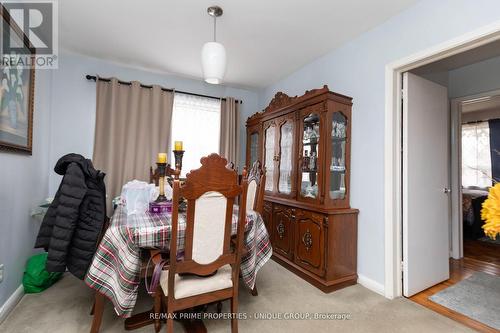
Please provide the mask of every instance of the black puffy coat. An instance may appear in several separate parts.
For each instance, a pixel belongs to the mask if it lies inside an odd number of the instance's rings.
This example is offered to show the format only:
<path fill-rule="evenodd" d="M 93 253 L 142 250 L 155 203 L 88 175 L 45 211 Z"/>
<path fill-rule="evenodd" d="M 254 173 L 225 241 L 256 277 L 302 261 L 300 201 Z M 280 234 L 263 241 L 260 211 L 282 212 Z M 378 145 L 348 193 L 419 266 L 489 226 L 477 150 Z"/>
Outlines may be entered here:
<path fill-rule="evenodd" d="M 48 253 L 46 268 L 48 272 L 63 272 L 67 269 L 78 278 L 83 279 L 92 261 L 106 217 L 106 207 L 104 178 L 105 174 L 94 169 L 91 161 L 78 154 L 68 154 L 59 159 L 54 169 L 56 173 L 63 175 L 63 179 L 52 203 L 49 208 L 42 222 L 36 242 L 35 248 L 44 248 Z"/>

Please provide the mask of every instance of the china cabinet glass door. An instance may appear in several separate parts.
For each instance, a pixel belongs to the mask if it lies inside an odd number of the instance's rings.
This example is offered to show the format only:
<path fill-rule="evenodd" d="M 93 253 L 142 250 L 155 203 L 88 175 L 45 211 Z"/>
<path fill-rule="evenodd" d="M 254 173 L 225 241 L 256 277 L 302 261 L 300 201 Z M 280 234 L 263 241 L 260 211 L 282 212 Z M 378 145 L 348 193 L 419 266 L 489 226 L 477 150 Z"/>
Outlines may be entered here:
<path fill-rule="evenodd" d="M 264 157 L 265 161 L 264 163 L 266 171 L 265 172 L 266 177 L 265 182 L 265 191 L 273 192 L 274 188 L 275 178 L 274 180 L 275 168 L 275 145 L 276 129 L 274 124 L 270 124 L 265 130 L 264 134 L 265 146 Z"/>
<path fill-rule="evenodd" d="M 286 120 L 280 127 L 279 158 L 279 170 L 278 189 L 279 193 L 286 194 L 290 194 L 292 191 L 292 162 L 293 146 L 294 142 L 293 137 L 294 127 L 293 120 Z"/>
<path fill-rule="evenodd" d="M 332 114 L 331 125 L 331 159 L 329 165 L 330 178 L 329 187 L 329 197 L 333 200 L 344 199 L 346 194 L 346 152 L 347 130 L 347 118 L 340 112 L 336 112 Z"/>
<path fill-rule="evenodd" d="M 250 162 L 249 167 L 251 168 L 252 165 L 258 160 L 259 148 L 259 133 L 257 132 L 252 132 L 250 136 Z"/>
<path fill-rule="evenodd" d="M 320 137 L 320 115 L 313 113 L 302 118 L 301 149 L 302 158 L 301 159 L 301 165 L 299 166 L 300 174 L 300 195 L 305 198 L 316 199 L 319 195 L 318 183 L 319 179 L 318 175 L 319 169 L 319 160 L 318 160 L 320 151 L 319 147 Z"/>

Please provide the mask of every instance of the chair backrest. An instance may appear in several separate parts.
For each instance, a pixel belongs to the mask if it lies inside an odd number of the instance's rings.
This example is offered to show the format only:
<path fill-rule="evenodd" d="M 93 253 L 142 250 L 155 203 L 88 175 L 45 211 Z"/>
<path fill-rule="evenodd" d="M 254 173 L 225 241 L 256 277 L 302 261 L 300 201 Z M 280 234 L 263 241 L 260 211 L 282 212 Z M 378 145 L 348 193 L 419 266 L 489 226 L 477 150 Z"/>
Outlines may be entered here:
<path fill-rule="evenodd" d="M 227 160 L 216 154 L 212 154 L 201 159 L 201 167 L 187 174 L 185 182 L 181 187 L 179 180 L 174 180 L 173 193 L 172 222 L 172 237 L 170 251 L 169 288 L 173 288 L 175 274 L 184 273 L 191 273 L 204 276 L 214 272 L 221 267 L 228 264 L 239 266 L 245 226 L 246 212 L 245 204 L 246 200 L 247 180 L 243 180 L 241 185 L 238 184 L 236 171 L 226 168 Z M 187 205 L 184 256 L 184 260 L 176 262 L 178 227 L 178 201 L 180 197 L 186 198 Z M 231 249 L 231 241 L 233 206 L 235 200 L 241 193 L 243 205 L 239 211 L 236 249 Z"/>
<path fill-rule="evenodd" d="M 154 171 L 152 165 L 150 168 L 150 178 L 149 182 L 152 183 L 154 183 L 157 187 L 159 184 L 159 174 L 158 169 L 154 169 Z"/>
<path fill-rule="evenodd" d="M 256 160 L 253 164 L 248 174 L 247 204 L 246 205 L 247 209 L 251 209 L 256 211 L 262 214 L 263 202 L 264 190 L 265 178 L 265 174 L 262 168 L 260 161 Z"/>
<path fill-rule="evenodd" d="M 157 186 L 159 186 L 159 180 L 160 176 L 158 168 L 157 168 L 153 170 L 153 167 L 151 165 L 150 170 L 150 178 L 148 182 L 153 183 Z M 172 176 L 177 179 L 180 174 L 180 170 L 176 170 L 172 169 L 171 168 L 169 164 L 167 164 L 165 175 L 167 177 L 172 177 Z"/>
<path fill-rule="evenodd" d="M 238 167 L 235 167 L 235 166 L 234 162 L 230 162 L 226 165 L 226 169 L 227 167 L 228 169 L 236 171 L 236 176 L 238 183 L 240 183 L 241 175 L 238 174 Z M 236 205 L 237 204 L 239 203 L 237 199 Z"/>

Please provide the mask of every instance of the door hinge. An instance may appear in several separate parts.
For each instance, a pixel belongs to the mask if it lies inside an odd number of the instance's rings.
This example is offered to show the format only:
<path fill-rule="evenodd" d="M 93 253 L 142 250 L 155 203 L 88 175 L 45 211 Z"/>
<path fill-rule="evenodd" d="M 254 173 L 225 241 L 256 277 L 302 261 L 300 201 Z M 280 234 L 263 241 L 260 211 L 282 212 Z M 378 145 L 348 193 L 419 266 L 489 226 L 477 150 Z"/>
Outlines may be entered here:
<path fill-rule="evenodd" d="M 404 89 L 401 89 L 401 100 L 405 99 L 404 98 Z"/>
<path fill-rule="evenodd" d="M 404 272 L 404 261 L 401 261 L 400 264 L 400 271 L 403 272 Z"/>

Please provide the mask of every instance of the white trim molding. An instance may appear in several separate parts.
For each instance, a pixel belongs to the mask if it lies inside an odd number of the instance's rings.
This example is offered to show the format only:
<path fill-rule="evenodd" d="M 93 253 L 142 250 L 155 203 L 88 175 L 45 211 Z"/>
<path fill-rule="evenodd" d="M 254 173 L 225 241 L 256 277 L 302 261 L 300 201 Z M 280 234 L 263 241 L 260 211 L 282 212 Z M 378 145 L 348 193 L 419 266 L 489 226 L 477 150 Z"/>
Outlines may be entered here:
<path fill-rule="evenodd" d="M 431 48 L 386 65 L 385 76 L 385 131 L 384 174 L 385 182 L 384 186 L 385 246 L 385 296 L 390 299 L 402 296 L 402 274 L 401 270 L 402 256 L 402 191 L 401 186 L 402 180 L 401 165 L 402 161 L 401 150 L 402 123 L 401 118 L 401 98 L 402 74 L 410 70 L 492 42 L 500 39 L 500 20 L 479 29 L 450 40 Z"/>
<path fill-rule="evenodd" d="M 385 295 L 384 290 L 384 285 L 361 274 L 358 274 L 358 278 L 357 282 L 363 286 L 364 287 L 374 292 L 383 296 Z"/>
<path fill-rule="evenodd" d="M 10 313 L 15 307 L 17 305 L 24 295 L 24 289 L 22 283 L 7 300 L 0 308 L 0 324 L 5 320 Z"/>
<path fill-rule="evenodd" d="M 451 182 L 451 217 L 450 240 L 450 258 L 459 259 L 463 257 L 463 239 L 461 223 L 462 223 L 462 208 L 461 163 L 461 124 L 462 104 L 455 99 L 450 100 L 450 114 L 451 152 L 450 156 L 451 160 L 450 172 Z"/>

